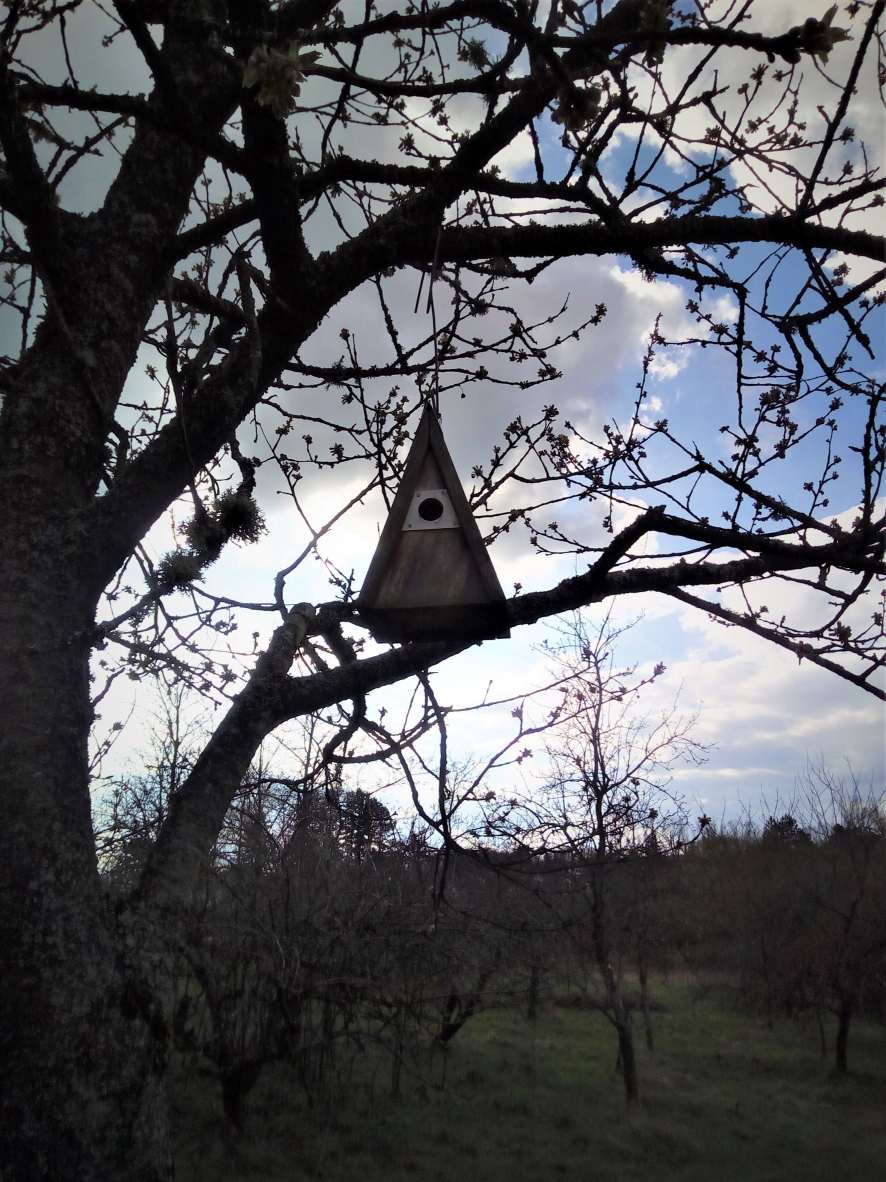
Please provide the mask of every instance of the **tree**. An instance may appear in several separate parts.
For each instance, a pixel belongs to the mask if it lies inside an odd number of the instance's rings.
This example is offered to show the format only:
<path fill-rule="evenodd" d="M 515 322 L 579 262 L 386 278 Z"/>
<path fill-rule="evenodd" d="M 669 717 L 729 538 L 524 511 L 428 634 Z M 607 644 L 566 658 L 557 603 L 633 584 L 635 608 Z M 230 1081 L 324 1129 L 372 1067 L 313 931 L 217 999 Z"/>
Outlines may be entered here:
<path fill-rule="evenodd" d="M 685 285 L 696 347 L 721 351 L 733 367 L 734 406 L 717 406 L 730 451 L 719 459 L 646 412 L 647 379 L 662 348 L 694 347 L 652 336 L 632 417 L 586 438 L 549 406 L 513 418 L 475 483 L 472 505 L 493 515 L 491 536 L 526 527 L 530 545 L 584 555 L 589 569 L 559 585 L 508 600 L 511 628 L 614 596 L 657 591 L 756 633 L 874 694 L 882 655 L 882 611 L 862 599 L 883 571 L 881 388 L 858 367 L 872 346 L 885 247 L 869 223 L 885 185 L 848 122 L 854 90 L 876 56 L 883 2 L 850 5 L 845 31 L 828 14 L 770 33 L 743 7 L 719 20 L 683 2 L 553 3 L 545 17 L 533 0 L 465 0 L 353 14 L 336 0 L 113 0 L 13 0 L 0 27 L 0 194 L 4 295 L 0 664 L 2 1123 L 1 1169 L 11 1177 L 168 1178 L 170 1169 L 164 1093 L 167 1019 L 145 975 L 164 924 L 207 859 L 258 744 L 285 721 L 325 710 L 340 729 L 322 750 L 327 764 L 346 759 L 354 735 L 382 755 L 409 741 L 367 720 L 364 695 L 455 655 L 468 641 L 417 643 L 360 657 L 360 622 L 347 576 L 331 567 L 340 597 L 322 606 L 293 602 L 285 582 L 322 544 L 331 522 L 370 490 L 392 488 L 415 413 L 429 396 L 502 382 L 526 391 L 557 378 L 556 346 L 604 320 L 606 308 L 522 315 L 515 292 L 559 259 L 618 255 L 645 277 Z M 206 688 L 230 706 L 174 795 L 129 905 L 112 907 L 99 878 L 89 805 L 90 658 L 97 678 L 157 676 Z M 229 546 L 261 535 L 260 478 L 275 465 L 310 531 L 304 554 L 278 574 L 272 604 L 281 622 L 262 653 L 239 672 L 212 647 L 235 627 L 240 606 L 200 589 L 200 578 Z M 347 328 L 339 358 L 311 359 L 308 345 L 326 316 L 355 293 L 372 295 L 389 332 L 390 358 L 364 363 Z M 345 468 L 360 474 L 353 498 L 318 525 L 299 502 L 301 477 Z M 414 340 L 390 310 L 423 270 L 436 331 Z M 755 586 L 802 582 L 822 613 L 767 612 Z M 549 520 L 548 503 L 603 506 L 608 542 Z M 180 545 L 153 563 L 143 540 L 171 506 L 184 521 Z M 827 517 L 843 437 L 849 518 Z M 503 177 L 500 162 L 524 136 L 532 163 L 520 178 Z M 673 548 L 644 564 L 638 543 L 649 536 Z M 847 267 L 875 264 L 846 288 Z M 835 81 L 822 67 L 844 51 Z"/>
<path fill-rule="evenodd" d="M 814 879 L 806 884 L 807 900 L 816 907 L 815 937 L 808 954 L 818 991 L 818 997 L 837 1017 L 834 1072 L 839 1076 L 848 1072 L 848 1046 L 852 1018 L 862 1009 L 868 991 L 881 994 L 886 961 L 886 813 L 883 806 L 883 791 L 862 784 L 850 765 L 842 776 L 820 764 L 813 764 L 807 769 L 804 787 L 807 806 L 818 839 Z"/>
<path fill-rule="evenodd" d="M 764 841 L 794 845 L 810 842 L 810 835 L 797 821 L 791 813 L 786 813 L 778 818 L 771 815 L 765 823 L 762 836 Z"/>
<path fill-rule="evenodd" d="M 116 891 L 130 892 L 134 889 L 166 816 L 170 798 L 192 769 L 195 747 L 199 747 L 199 726 L 186 716 L 187 704 L 183 688 L 177 687 L 161 701 L 161 709 L 152 728 L 150 750 L 142 756 L 143 771 L 141 775 L 113 778 L 104 794 L 99 793 L 93 823 L 100 870 Z"/>
<path fill-rule="evenodd" d="M 564 925 L 573 927 L 577 946 L 587 951 L 601 984 L 599 1007 L 613 1025 L 618 1041 L 618 1060 L 629 1106 L 640 1098 L 632 1024 L 632 1008 L 623 985 L 627 959 L 633 956 L 641 982 L 641 1005 L 651 1043 L 646 988 L 651 919 L 643 905 L 643 895 L 623 872 L 619 884 L 613 880 L 616 868 L 627 862 L 653 862 L 684 844 L 670 836 L 683 830 L 683 805 L 669 791 L 672 770 L 682 762 L 702 762 L 705 749 L 690 736 L 694 718 L 681 716 L 672 707 L 656 717 L 640 707 L 642 695 L 665 671 L 660 663 L 646 676 L 617 664 L 614 650 L 625 629 L 614 627 L 608 619 L 595 631 L 578 615 L 555 655 L 558 672 L 568 674 L 545 744 L 550 768 L 541 797 L 500 806 L 492 825 L 511 828 L 533 851 L 565 856 Z"/>
<path fill-rule="evenodd" d="M 770 1026 L 778 1015 L 802 1019 L 814 1013 L 823 1058 L 828 1052 L 825 1016 L 830 1010 L 837 1022 L 833 1046 L 835 1075 L 847 1073 L 850 1029 L 856 1015 L 881 1013 L 886 949 L 884 894 L 886 890 L 886 827 L 882 791 L 861 781 L 849 765 L 841 775 L 820 762 L 807 765 L 788 813 L 760 824 L 751 817 L 703 840 L 681 864 L 683 896 L 680 912 L 685 934 L 690 937 L 698 915 L 705 916 L 704 940 L 694 939 L 693 968 L 733 979 L 743 1003 L 762 1013 Z"/>
<path fill-rule="evenodd" d="M 392 815 L 384 804 L 361 789 L 346 791 L 337 805 L 340 818 L 339 839 L 345 851 L 359 863 L 384 849 L 386 845 L 395 835 L 395 827 Z"/>

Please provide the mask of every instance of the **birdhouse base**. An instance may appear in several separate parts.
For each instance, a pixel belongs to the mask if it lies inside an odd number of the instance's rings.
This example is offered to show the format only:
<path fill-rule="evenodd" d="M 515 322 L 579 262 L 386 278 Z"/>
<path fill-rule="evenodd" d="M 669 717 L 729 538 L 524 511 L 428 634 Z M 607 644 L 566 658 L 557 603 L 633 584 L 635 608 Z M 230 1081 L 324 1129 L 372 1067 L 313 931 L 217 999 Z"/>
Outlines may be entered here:
<path fill-rule="evenodd" d="M 360 606 L 360 614 L 367 624 L 374 638 L 381 642 L 441 641 L 476 640 L 510 637 L 510 632 L 507 620 L 506 604 L 502 602 L 378 609 Z"/>

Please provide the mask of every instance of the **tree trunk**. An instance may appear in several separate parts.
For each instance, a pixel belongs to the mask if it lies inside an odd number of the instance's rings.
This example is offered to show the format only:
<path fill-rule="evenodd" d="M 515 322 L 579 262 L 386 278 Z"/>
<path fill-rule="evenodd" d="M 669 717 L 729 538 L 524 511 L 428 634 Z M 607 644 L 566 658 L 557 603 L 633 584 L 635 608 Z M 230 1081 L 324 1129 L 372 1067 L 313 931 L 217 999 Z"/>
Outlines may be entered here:
<path fill-rule="evenodd" d="M 185 461 L 160 466 L 165 484 L 132 463 L 111 490 L 99 495 L 105 464 L 104 442 L 148 317 L 171 265 L 169 250 L 204 162 L 204 148 L 184 138 L 173 145 L 166 130 L 140 119 L 100 212 L 86 218 L 55 207 L 25 225 L 35 273 L 45 295 L 46 313 L 17 365 L 4 366 L 0 421 L 0 925 L 0 1177 L 6 1182 L 52 1179 L 61 1182 L 154 1182 L 172 1177 L 164 1086 L 165 1032 L 142 976 L 143 915 L 117 918 L 100 882 L 91 827 L 87 748 L 90 720 L 89 658 L 96 608 L 103 586 L 161 510 L 188 481 Z M 191 22 L 222 13 L 219 1 L 174 5 L 162 47 L 178 105 L 211 138 L 236 104 L 238 89 L 211 38 L 192 35 Z M 4 147 L 17 135 L 5 90 Z"/>
<path fill-rule="evenodd" d="M 641 1008 L 643 1019 L 646 1045 L 649 1052 L 654 1052 L 654 1034 L 649 1003 L 648 988 L 648 969 L 645 959 L 641 957 L 639 963 L 639 975 Z"/>
<path fill-rule="evenodd" d="M 838 1028 L 835 1043 L 835 1074 L 842 1076 L 848 1073 L 848 1041 L 853 1008 L 851 1000 L 845 997 L 841 999 L 838 1011 Z"/>
<path fill-rule="evenodd" d="M 816 1006 L 816 1018 L 819 1037 L 820 1055 L 822 1060 L 826 1059 L 828 1053 L 826 1032 L 823 1017 L 822 1009 L 819 1003 Z"/>
<path fill-rule="evenodd" d="M 94 603 L 71 573 L 82 574 L 60 530 L 16 530 L 11 513 L 0 527 L 0 817 L 0 1128 L 0 1176 L 7 1182 L 55 1179 L 82 1182 L 155 1182 L 172 1177 L 163 1076 L 163 1043 L 119 933 L 119 925 L 98 876 L 90 812 L 87 748 L 90 714 L 88 661 Z"/>
<path fill-rule="evenodd" d="M 540 991 L 541 977 L 540 967 L 537 961 L 533 960 L 530 967 L 530 976 L 527 997 L 527 1003 L 526 1016 L 528 1020 L 533 1022 L 537 1020 L 538 1015 Z"/>
<path fill-rule="evenodd" d="M 599 873 L 592 878 L 592 935 L 595 959 L 605 992 L 607 1013 L 616 1028 L 618 1043 L 617 1069 L 621 1071 L 624 1084 L 626 1102 L 629 1109 L 639 1100 L 639 1086 L 630 1010 L 626 1004 L 621 989 L 620 974 L 613 965 L 608 930 L 608 919 L 605 892 Z"/>
<path fill-rule="evenodd" d="M 237 1063 L 222 1070 L 220 1074 L 223 1108 L 231 1129 L 238 1135 L 243 1132 L 246 1099 L 257 1083 L 265 1063 L 260 1060 L 245 1060 Z"/>
<path fill-rule="evenodd" d="M 618 1040 L 620 1068 L 622 1075 L 626 1102 L 629 1108 L 634 1106 L 639 1101 L 639 1082 L 637 1069 L 632 1026 L 630 1014 L 626 1013 L 616 1024 Z"/>
<path fill-rule="evenodd" d="M 444 1014 L 436 1038 L 437 1042 L 443 1045 L 447 1045 L 474 1014 L 476 1007 L 476 999 L 470 996 L 463 998 L 453 990 L 450 994 L 444 1009 Z"/>

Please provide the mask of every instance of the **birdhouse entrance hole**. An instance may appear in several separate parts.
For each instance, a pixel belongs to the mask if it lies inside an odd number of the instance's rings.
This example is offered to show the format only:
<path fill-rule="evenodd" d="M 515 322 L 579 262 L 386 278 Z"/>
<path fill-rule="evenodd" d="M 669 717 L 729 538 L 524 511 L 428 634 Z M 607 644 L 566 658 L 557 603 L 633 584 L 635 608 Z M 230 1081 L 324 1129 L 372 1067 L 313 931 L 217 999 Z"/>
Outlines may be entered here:
<path fill-rule="evenodd" d="M 418 514 L 425 522 L 433 522 L 437 520 L 442 516 L 444 509 L 443 505 L 440 500 L 435 497 L 426 497 L 419 502 L 418 509 Z"/>

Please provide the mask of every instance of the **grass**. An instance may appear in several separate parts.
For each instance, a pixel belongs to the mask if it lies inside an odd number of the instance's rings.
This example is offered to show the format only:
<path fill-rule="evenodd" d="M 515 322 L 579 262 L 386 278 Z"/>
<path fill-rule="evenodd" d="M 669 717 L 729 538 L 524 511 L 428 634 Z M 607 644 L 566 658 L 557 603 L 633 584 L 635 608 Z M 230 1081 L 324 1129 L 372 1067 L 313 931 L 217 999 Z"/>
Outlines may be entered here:
<path fill-rule="evenodd" d="M 533 1025 L 511 1010 L 487 1011 L 467 1025 L 446 1051 L 427 1047 L 402 1073 L 400 1099 L 392 1097 L 389 1061 L 368 1053 L 357 1061 L 336 1092 L 310 1107 L 298 1085 L 283 1071 L 267 1074 L 251 1099 L 245 1133 L 235 1142 L 225 1133 L 217 1097 L 205 1084 L 178 1089 L 179 1177 L 185 1181 L 278 1182 L 536 1182 L 568 1178 L 573 1182 L 641 1182 L 651 1178 L 690 1182 L 859 1182 L 881 1176 L 886 1149 L 886 1029 L 859 1022 L 850 1044 L 850 1077 L 835 1082 L 820 1057 L 816 1032 L 787 1023 L 768 1029 L 712 995 L 700 997 L 686 984 L 660 988 L 654 1056 L 638 1045 L 643 1100 L 636 1114 L 626 1114 L 618 1075 L 614 1074 L 615 1037 L 602 1015 L 578 1009 L 549 1007 Z"/>

